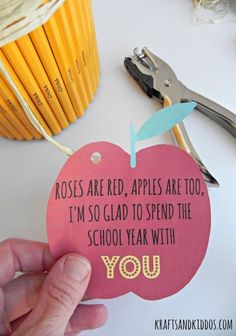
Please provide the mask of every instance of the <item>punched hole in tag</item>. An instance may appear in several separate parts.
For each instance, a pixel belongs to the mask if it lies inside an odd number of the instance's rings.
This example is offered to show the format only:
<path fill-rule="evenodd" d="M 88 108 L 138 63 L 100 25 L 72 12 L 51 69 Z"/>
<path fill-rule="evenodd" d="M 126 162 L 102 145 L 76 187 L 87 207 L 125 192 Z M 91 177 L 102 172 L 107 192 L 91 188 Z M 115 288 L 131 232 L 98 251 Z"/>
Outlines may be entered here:
<path fill-rule="evenodd" d="M 101 153 L 97 152 L 93 152 L 91 155 L 91 161 L 92 163 L 97 165 L 101 163 L 102 157 Z"/>

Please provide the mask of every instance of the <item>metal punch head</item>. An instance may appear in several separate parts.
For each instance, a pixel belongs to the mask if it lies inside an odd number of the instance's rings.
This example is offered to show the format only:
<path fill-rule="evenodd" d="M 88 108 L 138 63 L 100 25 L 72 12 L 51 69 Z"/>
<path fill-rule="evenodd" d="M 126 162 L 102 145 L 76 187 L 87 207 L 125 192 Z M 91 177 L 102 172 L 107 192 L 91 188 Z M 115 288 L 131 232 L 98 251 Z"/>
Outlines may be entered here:
<path fill-rule="evenodd" d="M 236 115 L 224 107 L 209 99 L 189 89 L 180 81 L 178 79 L 172 68 L 164 61 L 145 47 L 140 52 L 136 47 L 134 50 L 133 55 L 125 60 L 125 65 L 129 71 L 128 67 L 131 66 L 133 67 L 132 71 L 138 75 L 140 84 L 149 97 L 156 97 L 159 101 L 163 103 L 163 98 L 165 95 L 169 97 L 172 103 L 177 103 L 189 101 L 193 101 L 197 103 L 196 109 L 211 119 L 222 127 L 232 135 L 236 140 Z"/>
<path fill-rule="evenodd" d="M 151 52 L 148 48 L 144 47 L 140 52 L 138 48 L 134 49 L 132 56 L 125 58 L 124 64 L 126 68 L 133 78 L 137 80 L 139 84 L 143 89 L 146 94 L 150 97 L 154 97 L 158 99 L 161 103 L 164 103 L 164 97 L 163 92 L 165 92 L 166 88 L 169 88 L 168 92 L 168 96 L 174 104 L 176 102 L 174 91 L 173 94 L 175 83 L 178 81 L 176 76 L 171 67 L 160 58 Z"/>
<path fill-rule="evenodd" d="M 137 81 L 139 85 L 147 95 L 151 98 L 155 95 L 154 89 L 155 83 L 154 85 L 155 78 L 153 77 L 153 73 L 152 71 L 146 63 L 147 62 L 142 62 L 142 60 L 143 54 L 138 53 L 137 47 L 134 51 L 134 55 L 130 57 L 126 57 L 124 61 L 124 64 L 127 70 L 133 78 Z M 156 96 L 158 100 L 162 101 L 164 99 L 158 91 L 156 91 Z"/>
<path fill-rule="evenodd" d="M 132 56 L 125 58 L 124 65 L 130 74 L 138 83 L 143 90 L 150 98 L 154 97 L 163 104 L 165 95 L 166 97 L 167 95 L 172 103 L 177 103 L 181 102 L 181 93 L 185 87 L 178 80 L 174 72 L 169 65 L 146 48 L 143 48 L 140 52 L 138 48 L 135 48 Z M 177 145 L 182 148 L 190 154 L 197 164 L 209 186 L 218 187 L 219 183 L 218 182 L 209 171 L 200 158 L 192 144 L 183 123 L 181 123 L 172 128 L 172 135 Z"/>

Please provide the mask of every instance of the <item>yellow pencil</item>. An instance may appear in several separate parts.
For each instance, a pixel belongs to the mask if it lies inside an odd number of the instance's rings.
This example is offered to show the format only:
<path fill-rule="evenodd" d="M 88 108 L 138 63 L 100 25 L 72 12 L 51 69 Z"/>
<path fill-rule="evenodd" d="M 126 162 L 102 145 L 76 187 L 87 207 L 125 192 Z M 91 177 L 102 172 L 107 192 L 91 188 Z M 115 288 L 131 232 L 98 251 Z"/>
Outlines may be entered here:
<path fill-rule="evenodd" d="M 85 55 L 88 60 L 90 77 L 93 84 L 93 92 L 95 93 L 98 84 L 97 73 L 92 47 L 92 41 L 90 38 L 88 27 L 87 20 L 86 16 L 88 15 L 84 10 L 82 6 L 82 2 L 77 0 L 71 0 L 69 3 L 71 9 L 75 14 L 78 19 L 80 25 L 81 33 L 83 37 L 82 41 L 83 40 L 85 44 Z"/>
<path fill-rule="evenodd" d="M 0 58 L 2 61 L 10 76 L 11 77 L 22 96 L 29 106 L 34 115 L 37 119 L 41 125 L 47 133 L 47 134 L 51 136 L 53 134 L 52 133 L 48 126 L 41 115 L 38 110 L 35 106 L 21 82 L 15 73 L 13 69 L 6 58 L 1 49 L 0 50 Z"/>
<path fill-rule="evenodd" d="M 81 0 L 80 2 L 79 0 L 79 5 L 81 2 L 82 10 L 85 14 L 84 15 L 86 23 L 86 28 L 88 36 L 88 39 L 90 46 L 92 57 L 94 64 L 95 71 L 97 82 L 98 85 L 100 73 L 99 58 L 95 29 L 94 20 L 93 18 L 92 5 L 90 0 Z M 78 2 L 77 0 L 73 0 L 73 1 Z"/>
<path fill-rule="evenodd" d="M 80 64 L 76 64 L 76 57 L 77 55 L 75 49 L 75 44 L 74 44 L 69 23 L 69 22 L 64 6 L 61 6 L 55 13 L 54 15 L 56 20 L 59 31 L 64 43 L 63 44 L 68 55 L 70 60 L 71 67 L 78 91 L 82 101 L 83 109 L 84 110 L 88 107 L 89 101 L 87 96 L 87 92 L 82 79 L 81 71 L 78 66 Z"/>
<path fill-rule="evenodd" d="M 13 140 L 15 139 L 13 135 L 7 130 L 5 126 L 1 124 L 1 121 L 0 124 L 0 130 L 3 136 L 9 139 Z"/>
<path fill-rule="evenodd" d="M 22 83 L 38 109 L 47 123 L 53 133 L 56 134 L 60 133 L 61 128 L 49 106 L 40 89 L 25 61 L 16 43 L 12 42 L 2 47 L 2 51 L 8 60 L 11 65 L 13 66 L 16 73 Z"/>
<path fill-rule="evenodd" d="M 89 103 L 88 95 L 87 93 L 87 89 L 83 80 L 80 68 L 77 66 L 79 65 L 76 61 L 77 53 L 75 49 L 75 45 L 72 36 L 71 27 L 70 29 L 71 24 L 66 14 L 65 8 L 66 7 L 62 6 L 56 11 L 55 16 L 61 36 L 63 37 L 64 43 L 65 46 L 70 58 L 72 67 L 71 68 L 74 74 L 75 80 L 80 97 L 81 97 L 84 110 L 88 107 Z"/>
<path fill-rule="evenodd" d="M 77 118 L 66 88 L 55 60 L 51 49 L 44 31 L 41 26 L 30 33 L 30 37 L 42 63 L 52 84 L 54 89 L 66 115 L 69 122 L 74 122 Z"/>
<path fill-rule="evenodd" d="M 87 4 L 88 15 L 90 19 L 91 35 L 92 33 L 93 46 L 95 50 L 96 58 L 96 62 L 99 76 L 100 74 L 100 66 L 99 53 L 97 39 L 95 27 L 95 23 L 93 11 L 92 5 L 92 1 L 91 0 L 87 0 L 89 1 L 85 2 L 85 7 Z M 85 0 L 81 1 L 83 2 Z"/>
<path fill-rule="evenodd" d="M 37 131 L 31 123 L 26 115 L 19 102 L 12 91 L 9 87 L 5 80 L 5 79 L 0 76 L 0 94 L 12 111 L 14 112 L 24 125 L 25 127 L 32 136 L 33 137 L 37 139 L 41 139 L 43 137 Z"/>
<path fill-rule="evenodd" d="M 63 111 L 48 77 L 44 69 L 36 51 L 29 36 L 25 35 L 16 41 L 17 44 L 27 64 L 37 83 L 49 105 L 53 113 L 61 128 L 65 128 L 68 127 L 68 122 L 66 117 Z"/>
<path fill-rule="evenodd" d="M 73 105 L 77 116 L 83 115 L 83 107 L 81 99 L 77 89 L 76 83 L 74 77 L 72 73 L 70 61 L 67 52 L 65 52 L 63 39 L 60 34 L 57 25 L 54 14 L 47 22 L 44 26 L 44 29 L 56 60 L 59 68 L 67 89 Z"/>
<path fill-rule="evenodd" d="M 0 103 L 2 112 L 4 113 L 6 117 L 16 129 L 23 139 L 32 140 L 33 138 L 33 137 L 24 126 L 14 113 L 9 107 L 1 95 L 0 97 Z"/>
<path fill-rule="evenodd" d="M 14 137 L 18 140 L 23 140 L 23 137 L 18 131 L 11 123 L 8 118 L 8 116 L 7 111 L 5 111 L 1 104 L 1 96 L 0 99 L 0 120 L 1 122 Z"/>
<path fill-rule="evenodd" d="M 90 67 L 91 63 L 89 57 L 84 34 L 83 33 L 84 19 L 82 14 L 82 18 L 78 17 L 74 5 L 73 1 L 67 1 L 63 4 L 69 21 L 74 44 L 75 45 L 76 57 L 75 61 L 79 68 L 81 72 L 87 91 L 89 102 L 91 102 L 93 96 L 95 91 L 95 84 L 93 80 L 93 74 Z"/>

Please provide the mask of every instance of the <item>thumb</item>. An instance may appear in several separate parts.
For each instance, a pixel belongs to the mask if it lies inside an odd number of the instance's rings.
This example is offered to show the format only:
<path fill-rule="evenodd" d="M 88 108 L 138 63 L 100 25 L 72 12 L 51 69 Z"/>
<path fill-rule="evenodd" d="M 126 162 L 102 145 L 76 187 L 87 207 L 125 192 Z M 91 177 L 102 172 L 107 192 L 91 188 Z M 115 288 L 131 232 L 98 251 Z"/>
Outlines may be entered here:
<path fill-rule="evenodd" d="M 26 332 L 22 334 L 27 335 L 41 335 L 60 336 L 64 335 L 66 327 L 75 309 L 82 299 L 87 288 L 91 273 L 91 267 L 89 261 L 83 257 L 75 254 L 69 254 L 58 260 L 50 271 L 45 281 L 40 294 L 38 303 L 30 314 L 21 326 Z"/>

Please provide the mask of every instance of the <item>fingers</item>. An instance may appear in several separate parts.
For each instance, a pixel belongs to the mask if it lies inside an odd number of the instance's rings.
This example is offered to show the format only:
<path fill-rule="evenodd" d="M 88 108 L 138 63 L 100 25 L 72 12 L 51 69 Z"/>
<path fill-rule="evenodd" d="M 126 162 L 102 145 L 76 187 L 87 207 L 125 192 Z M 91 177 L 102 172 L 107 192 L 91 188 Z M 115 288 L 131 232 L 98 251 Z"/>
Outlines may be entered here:
<path fill-rule="evenodd" d="M 88 330 L 98 328 L 104 324 L 106 323 L 108 316 L 107 310 L 105 306 L 103 305 L 82 305 L 82 304 L 77 307 L 72 316 L 67 326 L 66 331 L 66 335 L 72 333 L 76 333 L 80 332 L 84 330 Z"/>
<path fill-rule="evenodd" d="M 88 285 L 91 273 L 91 267 L 89 262 L 84 257 L 74 254 L 70 254 L 58 260 L 49 273 L 42 287 L 38 303 L 17 331 L 17 335 L 43 335 L 44 333 L 51 336 L 63 336 L 67 325 L 76 308 L 82 299 Z"/>
<path fill-rule="evenodd" d="M 48 244 L 18 239 L 8 239 L 1 243 L 0 244 L 0 286 L 4 286 L 8 281 L 14 277 L 16 271 L 27 272 L 36 272 L 48 270 L 50 269 L 54 262 L 54 260 L 49 250 Z"/>
<path fill-rule="evenodd" d="M 67 326 L 65 333 L 66 336 L 77 335 L 81 331 L 93 329 L 98 328 L 104 324 L 107 320 L 108 315 L 105 306 L 101 305 L 79 305 L 74 312 Z M 28 315 L 25 315 L 16 320 L 11 323 L 11 327 L 13 332 L 18 329 L 18 328 L 24 321 Z"/>
<path fill-rule="evenodd" d="M 2 289 L 0 287 L 0 335 L 9 335 L 10 330 L 11 331 L 10 327 L 6 314 L 4 310 L 5 302 L 4 293 Z"/>
<path fill-rule="evenodd" d="M 18 319 L 32 310 L 38 301 L 38 299 L 42 285 L 46 277 L 47 273 L 27 273 L 29 274 L 24 274 L 17 277 L 12 280 L 6 285 L 3 287 L 5 298 L 5 309 L 7 317 L 10 322 Z M 85 294 L 82 300 L 89 301 Z"/>
<path fill-rule="evenodd" d="M 62 336 L 67 327 L 67 335 L 75 335 L 82 330 L 95 328 L 105 323 L 107 316 L 106 309 L 101 305 L 77 307 L 85 293 L 90 277 L 91 271 L 89 262 L 85 258 L 72 254 L 62 258 L 56 263 L 47 276 L 43 273 L 39 274 L 25 274 L 13 280 L 4 286 L 5 300 L 3 303 L 4 296 L 0 297 L 0 304 L 4 305 L 5 309 L 10 319 L 15 321 L 12 323 L 13 329 L 20 324 L 14 335 L 24 336 L 31 335 L 48 334 L 51 336 Z M 14 276 L 16 271 L 30 272 L 34 272 L 49 270 L 52 266 L 54 261 L 46 244 L 16 239 L 11 239 L 0 244 L 0 284 L 4 285 L 7 282 Z M 2 316 L 1 325 L 5 329 L 0 331 L 7 336 L 9 327 L 5 320 L 5 316 Z M 19 319 L 23 314 L 28 314 Z M 34 307 L 33 311 L 29 311 Z"/>
<path fill-rule="evenodd" d="M 38 273 L 32 274 L 28 273 L 30 274 L 25 274 L 18 277 L 14 279 L 7 284 L 3 288 L 5 296 L 5 310 L 8 317 L 9 321 L 15 320 L 31 311 L 36 304 L 38 300 L 39 294 L 43 283 L 45 279 L 46 275 L 45 273 Z"/>

